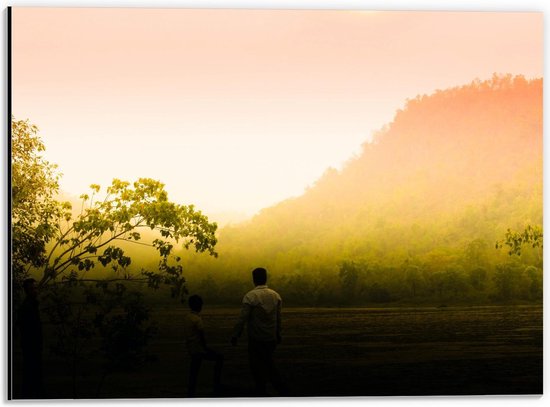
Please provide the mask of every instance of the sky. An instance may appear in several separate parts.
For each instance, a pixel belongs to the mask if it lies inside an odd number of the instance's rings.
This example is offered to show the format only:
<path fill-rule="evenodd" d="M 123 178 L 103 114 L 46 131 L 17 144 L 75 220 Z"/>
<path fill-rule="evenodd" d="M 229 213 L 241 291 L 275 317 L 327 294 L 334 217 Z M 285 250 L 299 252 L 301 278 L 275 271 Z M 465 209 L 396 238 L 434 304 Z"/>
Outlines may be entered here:
<path fill-rule="evenodd" d="M 543 18 L 541 13 L 453 12 L 376 12 L 333 10 L 242 10 L 13 8 L 12 21 L 12 111 L 17 119 L 28 119 L 38 126 L 46 147 L 46 159 L 58 164 L 63 176 L 60 185 L 65 192 L 78 196 L 92 183 L 107 186 L 114 177 L 131 181 L 143 176 L 158 179 L 165 183 L 171 199 L 182 204 L 192 203 L 216 220 L 240 219 L 290 197 L 298 196 L 330 167 L 341 168 L 379 128 L 391 122 L 396 110 L 403 107 L 407 98 L 493 76 L 493 72 L 519 74 L 530 78 L 543 76 Z"/>

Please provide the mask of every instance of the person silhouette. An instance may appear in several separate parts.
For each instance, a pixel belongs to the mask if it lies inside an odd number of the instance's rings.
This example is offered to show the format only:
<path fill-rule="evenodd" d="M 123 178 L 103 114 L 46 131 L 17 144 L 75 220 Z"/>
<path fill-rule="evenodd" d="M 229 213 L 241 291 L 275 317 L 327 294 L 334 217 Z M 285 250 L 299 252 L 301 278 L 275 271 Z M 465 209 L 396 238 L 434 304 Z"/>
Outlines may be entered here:
<path fill-rule="evenodd" d="M 191 359 L 190 367 L 188 391 L 188 397 L 195 397 L 199 372 L 203 360 L 211 361 L 215 361 L 214 376 L 214 395 L 220 395 L 221 389 L 221 373 L 224 359 L 223 355 L 209 348 L 206 343 L 202 319 L 200 315 L 203 305 L 203 301 L 201 297 L 197 295 L 191 295 L 188 300 L 190 311 L 185 317 L 184 322 L 184 333 L 186 345 Z"/>
<path fill-rule="evenodd" d="M 38 291 L 34 279 L 29 278 L 23 281 L 23 288 L 26 296 L 18 310 L 17 322 L 20 332 L 21 345 L 23 362 L 22 398 L 31 399 L 38 399 L 42 397 L 43 388 L 42 365 L 42 355 L 43 343 L 42 326 L 39 308 L 38 295 Z"/>
<path fill-rule="evenodd" d="M 273 360 L 273 355 L 277 345 L 281 343 L 281 321 L 282 299 L 278 293 L 267 286 L 267 270 L 263 268 L 257 268 L 252 271 L 252 276 L 255 288 L 247 293 L 242 300 L 242 307 L 240 315 L 234 329 L 231 344 L 236 346 L 246 324 L 247 325 L 248 337 L 248 352 L 251 371 L 254 379 L 256 396 L 268 396 L 266 384 L 269 380 L 280 396 L 286 395 L 286 389 Z"/>

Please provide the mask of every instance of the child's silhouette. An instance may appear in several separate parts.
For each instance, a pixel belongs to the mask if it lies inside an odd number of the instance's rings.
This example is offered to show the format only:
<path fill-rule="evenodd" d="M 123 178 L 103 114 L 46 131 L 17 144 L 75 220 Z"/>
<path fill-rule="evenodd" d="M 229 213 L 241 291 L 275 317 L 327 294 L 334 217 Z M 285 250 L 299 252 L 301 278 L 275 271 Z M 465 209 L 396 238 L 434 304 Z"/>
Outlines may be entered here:
<path fill-rule="evenodd" d="M 188 393 L 188 397 L 195 397 L 197 381 L 200 368 L 203 360 L 215 361 L 214 378 L 214 394 L 219 395 L 221 388 L 221 372 L 223 364 L 223 355 L 209 348 L 206 343 L 203 324 L 200 314 L 203 305 L 203 301 L 201 297 L 197 295 L 192 295 L 188 301 L 190 309 L 190 313 L 186 315 L 184 322 L 184 332 L 186 344 L 191 358 Z"/>

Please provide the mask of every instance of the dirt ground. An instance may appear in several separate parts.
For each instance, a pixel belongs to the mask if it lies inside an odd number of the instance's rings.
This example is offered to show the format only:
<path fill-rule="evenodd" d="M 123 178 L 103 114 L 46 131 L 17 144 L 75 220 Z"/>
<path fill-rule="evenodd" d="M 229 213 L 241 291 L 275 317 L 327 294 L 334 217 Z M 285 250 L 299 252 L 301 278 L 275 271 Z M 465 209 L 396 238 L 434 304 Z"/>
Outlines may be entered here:
<path fill-rule="evenodd" d="M 543 387 L 543 331 L 542 306 L 493 306 L 489 307 L 407 308 L 374 309 L 296 308 L 284 310 L 284 338 L 276 353 L 277 365 L 289 389 L 289 396 L 473 395 L 518 394 L 541 394 Z M 157 358 L 137 371 L 114 374 L 107 377 L 98 394 L 97 360 L 92 359 L 81 362 L 85 375 L 76 381 L 76 393 L 79 398 L 180 398 L 186 397 L 189 363 L 182 336 L 182 315 L 188 311 L 180 307 L 172 309 L 159 309 L 153 313 L 159 330 L 148 349 Z M 235 348 L 228 343 L 239 309 L 205 309 L 202 313 L 209 345 L 225 355 L 223 378 L 225 397 L 250 397 L 253 383 L 248 364 L 246 337 Z M 46 352 L 44 359 L 44 384 L 47 398 L 73 398 L 72 381 L 65 362 Z M 198 390 L 198 397 L 212 397 L 213 366 L 206 361 L 201 369 Z M 20 354 L 16 345 L 14 380 L 14 396 L 18 395 L 20 383 Z M 278 395 L 270 388 L 270 395 Z"/>

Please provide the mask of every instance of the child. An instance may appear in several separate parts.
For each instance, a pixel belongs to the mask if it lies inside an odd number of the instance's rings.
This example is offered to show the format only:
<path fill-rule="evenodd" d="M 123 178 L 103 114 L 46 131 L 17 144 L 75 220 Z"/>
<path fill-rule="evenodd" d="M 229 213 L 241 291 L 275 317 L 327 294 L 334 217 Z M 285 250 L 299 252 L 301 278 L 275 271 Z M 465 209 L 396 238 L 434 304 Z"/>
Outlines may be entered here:
<path fill-rule="evenodd" d="M 186 345 L 191 358 L 190 374 L 189 379 L 188 397 L 195 397 L 196 388 L 200 367 L 203 360 L 215 361 L 214 378 L 214 394 L 218 396 L 221 389 L 221 372 L 223 364 L 223 355 L 208 348 L 205 339 L 203 323 L 200 314 L 203 305 L 203 301 L 201 297 L 197 295 L 192 295 L 188 301 L 190 312 L 184 319 L 184 333 Z"/>

